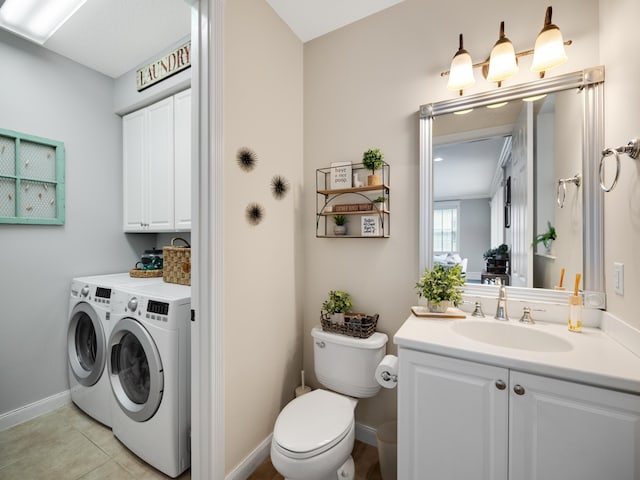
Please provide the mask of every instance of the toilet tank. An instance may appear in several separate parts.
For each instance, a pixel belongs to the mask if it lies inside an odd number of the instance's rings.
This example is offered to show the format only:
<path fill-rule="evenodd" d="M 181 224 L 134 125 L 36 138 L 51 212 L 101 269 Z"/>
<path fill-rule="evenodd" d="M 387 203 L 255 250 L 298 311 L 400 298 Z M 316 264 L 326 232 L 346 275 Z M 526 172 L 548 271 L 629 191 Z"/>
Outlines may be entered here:
<path fill-rule="evenodd" d="M 380 386 L 375 378 L 375 369 L 384 356 L 388 339 L 386 334 L 376 332 L 368 338 L 362 339 L 324 331 L 320 328 L 314 327 L 311 332 L 314 343 L 314 366 L 316 377 L 321 384 L 330 390 L 358 398 L 372 397 L 378 393 Z"/>

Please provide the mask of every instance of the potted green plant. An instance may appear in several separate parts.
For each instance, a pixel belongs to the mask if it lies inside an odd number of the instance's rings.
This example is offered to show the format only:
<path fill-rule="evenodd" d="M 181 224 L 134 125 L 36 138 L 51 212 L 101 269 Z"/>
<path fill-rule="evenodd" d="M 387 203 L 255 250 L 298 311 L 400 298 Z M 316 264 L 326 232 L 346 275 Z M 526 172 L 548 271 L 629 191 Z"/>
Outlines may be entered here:
<path fill-rule="evenodd" d="M 483 257 L 486 263 L 485 268 L 487 273 L 491 273 L 506 274 L 508 268 L 509 254 L 509 248 L 507 244 L 502 244 L 497 247 L 489 249 L 483 253 Z"/>
<path fill-rule="evenodd" d="M 379 149 L 368 149 L 363 153 L 363 157 L 362 162 L 365 168 L 371 170 L 372 174 L 367 177 L 367 185 L 380 185 L 381 181 L 380 176 L 375 174 L 375 171 L 380 169 L 382 167 L 384 155 L 382 153 Z"/>
<path fill-rule="evenodd" d="M 332 322 L 344 323 L 344 314 L 351 311 L 352 303 L 350 294 L 343 291 L 332 291 L 329 292 L 329 298 L 323 302 L 321 309 L 321 314 L 331 318 Z"/>
<path fill-rule="evenodd" d="M 548 221 L 547 223 L 548 228 L 547 232 L 537 235 L 534 239 L 532 246 L 536 247 L 535 246 L 540 243 L 544 243 L 543 244 L 547 251 L 551 248 L 552 241 L 557 239 L 556 229 Z"/>
<path fill-rule="evenodd" d="M 382 212 L 386 209 L 386 198 L 382 196 L 380 196 L 373 200 L 374 205 L 378 210 Z"/>
<path fill-rule="evenodd" d="M 338 214 L 333 216 L 333 220 L 335 224 L 334 229 L 334 234 L 337 235 L 345 235 L 347 231 L 346 224 L 347 219 L 346 215 L 340 214 Z"/>
<path fill-rule="evenodd" d="M 451 305 L 458 306 L 462 301 L 462 293 L 460 287 L 463 287 L 465 281 L 462 272 L 461 265 L 457 264 L 451 267 L 446 267 L 437 263 L 430 271 L 427 267 L 422 277 L 416 284 L 416 288 L 420 297 L 424 297 L 427 301 L 428 307 L 430 311 L 444 314 Z"/>

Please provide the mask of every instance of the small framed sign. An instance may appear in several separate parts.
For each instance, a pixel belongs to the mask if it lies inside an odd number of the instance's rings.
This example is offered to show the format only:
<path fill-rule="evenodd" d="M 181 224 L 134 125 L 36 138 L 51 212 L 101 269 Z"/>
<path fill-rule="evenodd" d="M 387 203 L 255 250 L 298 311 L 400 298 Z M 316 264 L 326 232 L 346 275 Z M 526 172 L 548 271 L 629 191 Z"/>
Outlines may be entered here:
<path fill-rule="evenodd" d="M 379 217 L 376 215 L 366 215 L 361 217 L 361 236 L 379 236 Z"/>
<path fill-rule="evenodd" d="M 351 162 L 331 162 L 330 189 L 334 190 L 337 189 L 352 188 L 352 166 Z"/>

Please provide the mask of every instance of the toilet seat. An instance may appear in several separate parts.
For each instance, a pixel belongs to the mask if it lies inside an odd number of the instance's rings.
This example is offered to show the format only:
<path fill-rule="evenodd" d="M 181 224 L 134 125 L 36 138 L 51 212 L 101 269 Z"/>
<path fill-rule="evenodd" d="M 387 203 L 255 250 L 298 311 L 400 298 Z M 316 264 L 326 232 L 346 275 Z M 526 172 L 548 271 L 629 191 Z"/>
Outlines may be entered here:
<path fill-rule="evenodd" d="M 276 421 L 273 436 L 274 444 L 282 454 L 290 458 L 301 459 L 313 457 L 329 450 L 345 438 L 354 425 L 354 409 L 356 401 L 348 397 L 324 390 L 319 389 L 292 400 L 282 411 Z"/>

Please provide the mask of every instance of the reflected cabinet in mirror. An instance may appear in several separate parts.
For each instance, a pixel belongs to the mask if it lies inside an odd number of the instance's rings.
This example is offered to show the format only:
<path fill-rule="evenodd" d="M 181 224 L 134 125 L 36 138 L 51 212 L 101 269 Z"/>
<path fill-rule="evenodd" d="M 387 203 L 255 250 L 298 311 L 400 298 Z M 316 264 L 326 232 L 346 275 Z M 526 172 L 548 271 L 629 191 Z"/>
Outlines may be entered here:
<path fill-rule="evenodd" d="M 420 272 L 437 263 L 445 265 L 460 263 L 467 279 L 466 293 L 482 295 L 498 280 L 513 287 L 512 298 L 546 301 L 565 301 L 565 297 L 574 287 L 574 277 L 579 273 L 583 277 L 579 288 L 585 292 L 585 304 L 595 308 L 605 308 L 602 231 L 603 197 L 599 184 L 597 167 L 603 140 L 603 96 L 604 67 L 591 69 L 471 96 L 421 106 L 420 111 L 420 233 Z"/>

